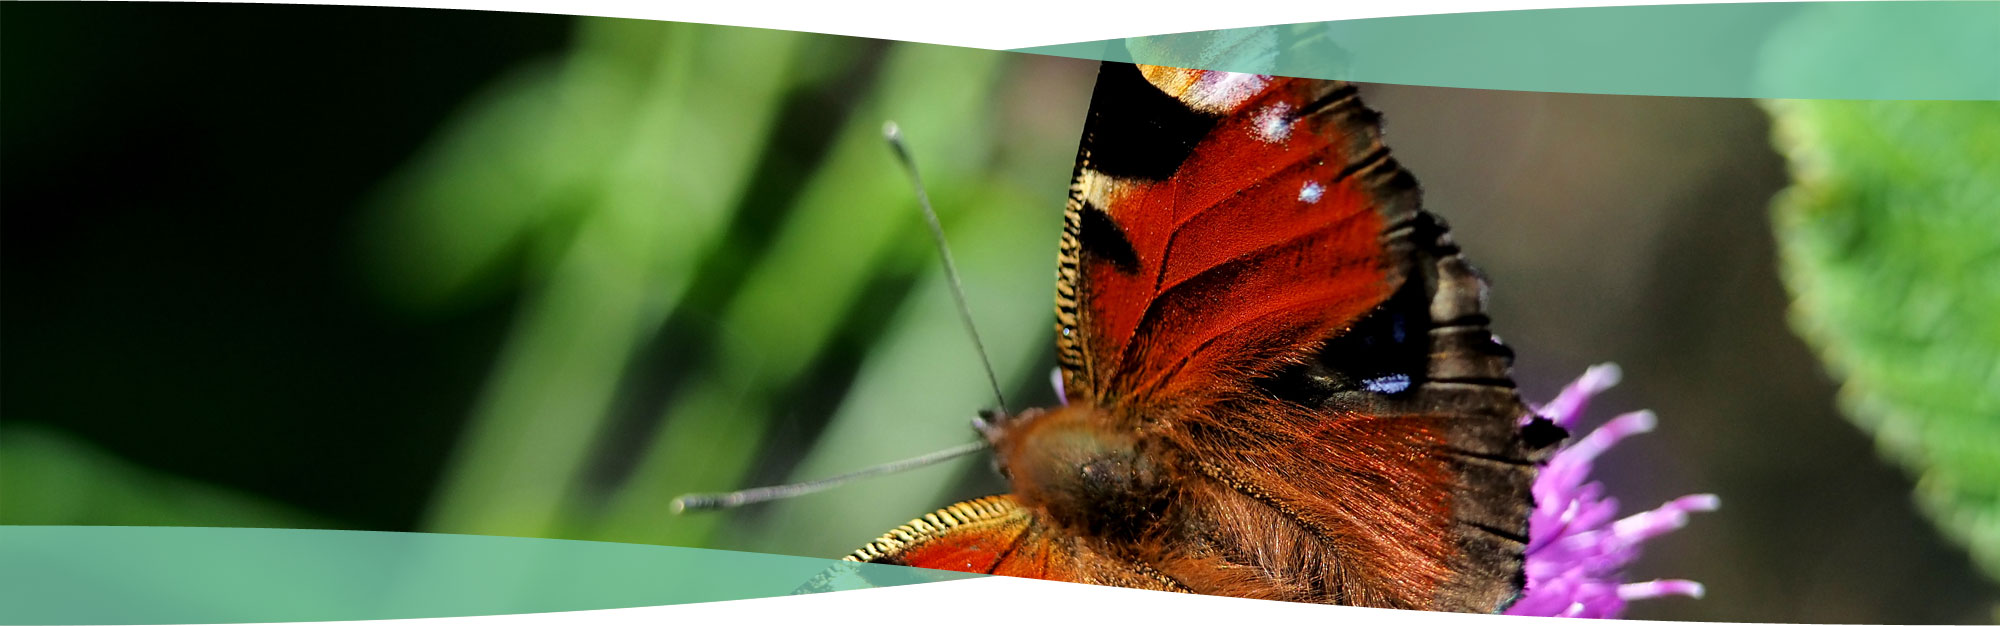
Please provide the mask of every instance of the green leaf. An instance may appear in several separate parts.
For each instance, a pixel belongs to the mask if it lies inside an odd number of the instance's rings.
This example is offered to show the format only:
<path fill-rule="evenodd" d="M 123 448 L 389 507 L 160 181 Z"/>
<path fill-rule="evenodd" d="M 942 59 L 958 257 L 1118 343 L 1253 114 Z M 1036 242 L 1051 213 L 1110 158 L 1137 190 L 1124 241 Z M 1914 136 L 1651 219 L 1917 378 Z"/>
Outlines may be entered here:
<path fill-rule="evenodd" d="M 1776 120 L 1776 141 L 1790 161 L 1795 184 L 1776 199 L 1774 216 L 1784 278 L 1793 296 L 1792 322 L 1841 382 L 1840 403 L 1849 418 L 1876 437 L 1881 453 L 1917 475 L 1916 500 L 1947 534 L 1969 547 L 1975 561 L 1991 576 L 2000 579 L 2000 102 L 1774 101 L 1765 105 Z"/>

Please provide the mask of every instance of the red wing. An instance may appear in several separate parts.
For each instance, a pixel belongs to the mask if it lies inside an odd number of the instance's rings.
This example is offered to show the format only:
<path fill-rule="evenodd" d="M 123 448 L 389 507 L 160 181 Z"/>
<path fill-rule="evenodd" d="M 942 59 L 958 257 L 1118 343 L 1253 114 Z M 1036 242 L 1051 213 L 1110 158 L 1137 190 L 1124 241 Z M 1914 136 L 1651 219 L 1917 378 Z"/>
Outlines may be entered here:
<path fill-rule="evenodd" d="M 1303 359 L 1313 348 L 1384 301 L 1401 282 L 1383 234 L 1415 213 L 1415 187 L 1382 149 L 1374 114 L 1359 105 L 1350 84 L 1106 63 L 1100 75 L 1067 209 L 1058 288 L 1058 334 L 1066 386 L 1072 398 L 1140 409 L 1168 399 L 1185 406 L 1233 389 L 1247 378 Z"/>
<path fill-rule="evenodd" d="M 1114 557 L 1092 547 L 1091 540 L 1050 527 L 1031 511 L 1020 507 L 1011 496 L 999 495 L 962 502 L 912 521 L 886 534 L 848 556 L 847 560 L 1070 582 L 1174 591 L 1185 591 L 1147 567 Z"/>
<path fill-rule="evenodd" d="M 1521 427 L 1529 413 L 1507 375 L 1510 352 L 1490 336 L 1481 303 L 1484 284 L 1454 247 L 1442 225 L 1424 215 L 1398 237 L 1404 283 L 1388 300 L 1320 347 L 1306 363 L 1256 378 L 1252 393 L 1233 394 L 1198 410 L 1175 411 L 1161 430 L 1173 449 L 1209 481 L 1188 481 L 1179 504 L 1193 535 L 1175 544 L 1210 546 L 1221 562 L 1161 568 L 1161 572 L 1195 590 L 1259 588 L 1226 577 L 1242 571 L 1284 571 L 1291 599 L 1384 607 L 1489 612 L 1503 608 L 1520 589 L 1535 463 L 1562 434 L 1543 420 Z M 1264 555 L 1295 555 L 1276 562 Z"/>

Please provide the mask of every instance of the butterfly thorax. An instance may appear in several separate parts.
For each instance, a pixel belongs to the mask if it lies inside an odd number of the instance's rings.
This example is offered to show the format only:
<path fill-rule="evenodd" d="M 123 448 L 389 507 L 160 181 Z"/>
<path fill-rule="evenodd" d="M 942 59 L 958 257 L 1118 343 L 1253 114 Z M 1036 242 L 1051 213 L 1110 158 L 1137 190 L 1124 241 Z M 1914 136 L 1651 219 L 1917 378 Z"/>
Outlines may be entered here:
<path fill-rule="evenodd" d="M 1161 517 L 1174 491 L 1174 483 L 1160 457 L 1160 445 L 1147 439 L 1107 411 L 1079 404 L 1048 410 L 1037 409 L 984 422 L 980 429 L 993 445 L 1000 470 L 1011 481 L 1013 494 L 1025 505 L 1045 512 L 1058 524 L 1096 536 L 1136 535 Z"/>

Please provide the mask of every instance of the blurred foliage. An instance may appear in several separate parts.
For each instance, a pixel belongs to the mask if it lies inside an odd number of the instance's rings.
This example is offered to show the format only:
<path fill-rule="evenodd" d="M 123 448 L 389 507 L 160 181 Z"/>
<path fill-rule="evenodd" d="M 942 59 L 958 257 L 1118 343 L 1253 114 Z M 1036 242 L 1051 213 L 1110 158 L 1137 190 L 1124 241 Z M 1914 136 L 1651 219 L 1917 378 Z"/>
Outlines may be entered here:
<path fill-rule="evenodd" d="M 884 119 L 903 127 L 950 234 L 964 269 L 971 298 L 982 319 L 1003 375 L 1026 384 L 1048 341 L 1049 259 L 1081 110 L 1052 126 L 1015 129 L 1000 94 L 1010 55 L 985 51 L 644 21 L 585 19 L 566 59 L 521 69 L 473 101 L 385 190 L 371 209 L 365 253 L 384 294 L 412 311 L 443 314 L 518 288 L 522 307 L 428 517 L 430 531 L 598 539 L 697 546 L 738 545 L 765 551 L 832 555 L 940 504 L 957 473 L 932 469 L 785 506 L 784 518 L 850 521 L 868 528 L 754 529 L 721 512 L 674 517 L 668 504 L 678 493 L 738 489 L 751 479 L 787 479 L 758 466 L 767 451 L 780 468 L 799 447 L 768 451 L 775 426 L 799 440 L 821 429 L 823 453 L 800 462 L 799 474 L 815 477 L 966 441 L 968 419 L 990 395 L 951 309 L 909 185 L 880 137 Z M 827 374 L 857 369 L 851 385 L 826 382 Z M 800 414 L 830 414 L 822 426 Z"/>
<path fill-rule="evenodd" d="M 0 428 L 0 524 L 233 526 L 337 528 L 325 521 L 273 502 L 202 482 L 168 475 L 138 465 L 76 439 L 30 425 L 6 424 Z"/>
<path fill-rule="evenodd" d="M 1875 436 L 1882 453 L 1918 475 L 1917 501 L 1948 534 L 1967 545 L 1988 574 L 2000 579 L 2000 156 L 2000 102 L 1773 101 L 1765 105 L 1777 121 L 1776 140 L 1791 163 L 1795 184 L 1777 199 L 1775 220 L 1785 280 L 1794 297 L 1793 321 L 1843 383 L 1840 400 L 1847 415 Z"/>

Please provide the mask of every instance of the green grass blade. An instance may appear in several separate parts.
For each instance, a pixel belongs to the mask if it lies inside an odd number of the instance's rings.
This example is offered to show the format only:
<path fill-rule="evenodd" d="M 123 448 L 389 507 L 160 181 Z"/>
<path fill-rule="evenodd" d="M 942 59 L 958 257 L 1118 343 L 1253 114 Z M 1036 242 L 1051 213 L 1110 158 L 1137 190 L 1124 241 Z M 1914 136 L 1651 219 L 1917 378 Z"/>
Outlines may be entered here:
<path fill-rule="evenodd" d="M 615 496 L 590 535 L 597 539 L 704 546 L 722 517 L 711 515 L 672 516 L 667 503 L 682 492 L 737 489 L 769 425 L 785 409 L 773 397 L 789 388 L 804 370 L 827 352 L 846 311 L 853 309 L 868 283 L 884 274 L 915 272 L 913 262 L 930 244 L 922 237 L 913 197 L 880 136 L 882 121 L 896 119 L 911 137 L 940 137 L 939 149 L 917 157 L 943 213 L 948 216 L 960 208 L 991 156 L 990 118 L 993 84 L 1004 53 L 899 43 L 889 54 L 878 85 L 839 133 L 827 157 L 808 182 L 766 256 L 758 260 L 720 318 L 717 357 L 663 412 L 664 423 L 631 478 Z"/>
<path fill-rule="evenodd" d="M 487 267 L 506 267 L 509 253 L 529 254 L 522 309 L 435 501 L 426 528 L 441 532 L 547 536 L 555 533 L 567 501 L 586 467 L 633 349 L 658 328 L 692 281 L 695 266 L 735 209 L 792 76 L 786 69 L 802 34 L 627 20 L 582 20 L 579 47 L 558 70 L 515 83 L 517 91 L 496 96 L 471 124 L 441 139 L 442 153 L 419 164 L 411 182 L 385 202 L 383 223 L 421 226 L 399 235 L 406 256 L 425 260 L 436 250 L 462 251 L 401 270 L 419 277 L 410 292 L 436 294 Z"/>

